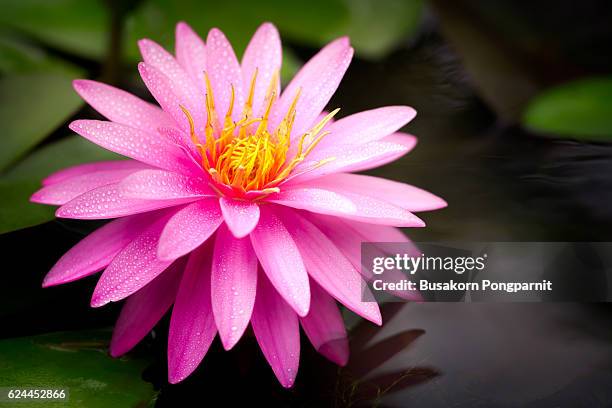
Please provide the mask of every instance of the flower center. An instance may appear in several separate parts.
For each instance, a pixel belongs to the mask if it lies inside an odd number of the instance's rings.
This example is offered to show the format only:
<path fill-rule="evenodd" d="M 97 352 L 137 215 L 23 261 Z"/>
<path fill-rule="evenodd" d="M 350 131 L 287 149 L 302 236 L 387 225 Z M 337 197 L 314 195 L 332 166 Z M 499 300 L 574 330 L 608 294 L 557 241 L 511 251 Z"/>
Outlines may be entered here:
<path fill-rule="evenodd" d="M 334 110 L 308 131 L 299 137 L 296 148 L 291 147 L 291 133 L 296 114 L 296 107 L 301 91 L 297 92 L 286 114 L 276 129 L 268 129 L 268 122 L 271 109 L 276 99 L 275 85 L 278 80 L 278 71 L 273 77 L 264 100 L 265 110 L 261 117 L 254 117 L 252 110 L 254 90 L 257 74 L 257 70 L 252 78 L 248 97 L 244 105 L 241 119 L 237 122 L 232 121 L 235 93 L 232 85 L 230 104 L 222 127 L 217 119 L 213 94 L 209 79 L 205 72 L 207 121 L 205 129 L 205 144 L 201 143 L 196 133 L 193 119 L 187 108 L 181 107 L 189 122 L 191 139 L 201 154 L 203 168 L 209 173 L 221 193 L 228 188 L 236 193 L 243 194 L 250 191 L 257 191 L 267 194 L 279 191 L 277 186 L 290 175 L 293 170 L 311 153 L 314 148 L 329 132 L 321 130 L 340 109 Z M 313 167 L 319 167 L 334 158 L 316 162 Z"/>

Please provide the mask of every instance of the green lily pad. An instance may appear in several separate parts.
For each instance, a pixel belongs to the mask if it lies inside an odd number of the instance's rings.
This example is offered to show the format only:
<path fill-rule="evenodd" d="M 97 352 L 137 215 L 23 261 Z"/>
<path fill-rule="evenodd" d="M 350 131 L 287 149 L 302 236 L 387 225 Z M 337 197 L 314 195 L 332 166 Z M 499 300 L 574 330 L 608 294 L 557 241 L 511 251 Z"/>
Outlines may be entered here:
<path fill-rule="evenodd" d="M 7 76 L 0 79 L 0 129 L 2 133 L 0 137 L 0 172 L 5 169 L 46 137 L 59 126 L 82 105 L 82 101 L 72 89 L 70 77 L 63 75 L 49 73 Z"/>
<path fill-rule="evenodd" d="M 421 22 L 423 7 L 423 0 L 344 0 L 350 15 L 348 23 L 337 30 L 337 35 L 348 35 L 359 57 L 376 59 L 383 57 L 393 50 L 400 42 L 409 39 L 417 30 Z"/>
<path fill-rule="evenodd" d="M 43 50 L 30 42 L 19 36 L 6 34 L 0 34 L 0 73 L 4 75 L 40 72 L 49 73 L 59 73 L 70 77 L 74 77 L 82 75 L 82 70 L 67 62 L 59 58 L 50 55 L 47 51 Z"/>
<path fill-rule="evenodd" d="M 6 172 L 0 179 L 0 196 L 4 197 L 0 203 L 0 234 L 40 224 L 54 219 L 55 207 L 32 203 L 29 202 L 29 197 L 41 187 L 41 180 L 50 173 L 70 166 L 87 162 L 118 159 L 120 156 L 99 147 L 77 136 L 71 136 L 59 141 L 48 145 L 36 151 Z"/>
<path fill-rule="evenodd" d="M 142 372 L 149 363 L 146 359 L 130 357 L 113 359 L 107 353 L 110 331 L 89 331 L 54 333 L 31 337 L 0 340 L 0 383 L 5 387 L 20 389 L 49 389 L 66 390 L 67 400 L 57 401 L 20 401 L 14 406 L 33 407 L 43 406 L 51 408 L 82 407 L 94 408 L 121 407 L 143 407 L 152 406 L 156 396 L 153 386 L 142 379 Z"/>
<path fill-rule="evenodd" d="M 523 124 L 529 129 L 546 134 L 577 139 L 595 141 L 612 141 L 612 77 L 598 77 L 579 80 L 561 85 L 545 91 L 533 99 L 528 106 L 523 117 Z"/>

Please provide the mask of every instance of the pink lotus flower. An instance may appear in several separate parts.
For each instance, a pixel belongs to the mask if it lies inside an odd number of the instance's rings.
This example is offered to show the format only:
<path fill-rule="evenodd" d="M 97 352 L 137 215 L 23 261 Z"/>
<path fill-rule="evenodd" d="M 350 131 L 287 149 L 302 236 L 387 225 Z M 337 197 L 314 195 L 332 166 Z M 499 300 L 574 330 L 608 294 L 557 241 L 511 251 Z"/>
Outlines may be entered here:
<path fill-rule="evenodd" d="M 300 353 L 299 325 L 319 352 L 341 366 L 348 360 L 347 336 L 336 301 L 379 326 L 382 320 L 377 303 L 362 301 L 362 281 L 360 261 L 360 241 L 408 241 L 396 227 L 421 227 L 425 224 L 411 212 L 437 209 L 446 205 L 442 199 L 412 186 L 351 172 L 382 166 L 406 154 L 417 143 L 414 136 L 396 132 L 416 115 L 412 107 L 394 106 L 370 110 L 331 121 L 336 112 L 322 113 L 354 55 L 347 38 L 335 39 L 311 59 L 281 93 L 280 87 L 281 45 L 277 30 L 269 23 L 259 27 L 239 64 L 228 40 L 219 29 L 210 30 L 205 44 L 187 24 L 177 24 L 175 57 L 149 39 L 138 42 L 144 61 L 138 65 L 141 77 L 161 108 L 120 90 L 88 79 L 74 81 L 76 92 L 110 121 L 76 120 L 69 128 L 94 143 L 133 160 L 83 164 L 54 173 L 43 181 L 44 187 L 30 198 L 35 202 L 59 206 L 57 217 L 80 219 L 115 219 L 79 242 L 58 261 L 43 281 L 45 287 L 71 282 L 103 270 L 90 303 L 94 308 L 127 298 L 111 341 L 111 355 L 123 355 L 142 339 L 173 304 L 168 345 L 169 381 L 174 384 L 189 376 L 200 363 L 218 332 L 225 350 L 234 347 L 250 324 L 262 351 L 283 387 L 294 384 Z"/>

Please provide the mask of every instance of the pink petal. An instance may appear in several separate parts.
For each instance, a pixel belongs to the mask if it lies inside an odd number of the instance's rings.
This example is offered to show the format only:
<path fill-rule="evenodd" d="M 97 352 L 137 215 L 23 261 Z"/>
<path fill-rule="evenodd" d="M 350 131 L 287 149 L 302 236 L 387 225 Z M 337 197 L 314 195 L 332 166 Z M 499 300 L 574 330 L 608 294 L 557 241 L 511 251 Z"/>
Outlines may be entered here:
<path fill-rule="evenodd" d="M 180 382 L 192 373 L 201 362 L 208 350 L 217 332 L 214 321 L 211 303 L 210 287 L 211 245 L 203 245 L 191 254 L 183 277 L 181 281 L 178 293 L 173 310 L 170 325 L 168 343 L 168 381 L 173 384 Z"/>
<path fill-rule="evenodd" d="M 330 296 L 315 282 L 311 281 L 311 292 L 312 296 L 311 309 L 308 315 L 300 318 L 300 322 L 307 336 L 317 351 L 333 362 L 341 366 L 346 365 L 349 357 L 349 347 L 347 335 L 343 319 L 334 299 Z"/>
<path fill-rule="evenodd" d="M 149 200 L 133 198 L 125 196 L 119 184 L 112 184 L 92 190 L 81 195 L 60 207 L 56 212 L 56 216 L 60 218 L 89 219 L 106 219 L 126 216 L 179 205 L 193 201 L 198 199 L 198 197 L 190 197 L 179 199 L 164 199 Z"/>
<path fill-rule="evenodd" d="M 354 193 L 342 192 L 342 195 L 353 202 L 356 206 L 357 210 L 355 214 L 340 215 L 346 218 L 368 223 L 387 225 L 398 227 L 424 227 L 425 223 L 415 215 L 404 209 L 373 197 Z"/>
<path fill-rule="evenodd" d="M 189 123 L 187 117 L 179 106 L 182 106 L 189 110 L 194 120 L 195 129 L 197 134 L 201 135 L 203 134 L 206 121 L 205 110 L 202 109 L 202 101 L 199 105 L 195 103 L 194 95 L 186 94 L 184 88 L 171 78 L 167 77 L 158 69 L 152 65 L 143 62 L 138 65 L 140 75 L 146 86 L 150 92 L 163 109 L 166 112 L 173 118 L 175 123 L 181 127 L 184 131 L 189 131 Z"/>
<path fill-rule="evenodd" d="M 361 144 L 339 145 L 334 145 L 328 148 L 313 151 L 302 164 L 298 165 L 287 183 L 292 185 L 333 173 L 361 171 L 378 167 L 395 160 L 409 152 L 410 149 L 406 146 L 395 142 L 389 142 L 385 139 L 378 141 Z M 319 161 L 332 158 L 333 160 L 312 170 L 313 166 L 318 164 Z"/>
<path fill-rule="evenodd" d="M 365 241 L 372 242 L 399 242 L 401 243 L 412 244 L 412 242 L 402 231 L 397 228 L 389 226 L 367 223 L 350 221 L 346 221 L 342 221 L 358 233 Z"/>
<path fill-rule="evenodd" d="M 123 180 L 119 185 L 119 187 L 125 196 L 138 199 L 155 200 L 182 199 L 188 198 L 195 199 L 216 196 L 214 192 L 209 186 L 207 180 L 201 177 L 192 177 L 176 173 L 159 170 L 142 170 L 131 175 Z"/>
<path fill-rule="evenodd" d="M 211 285 L 212 307 L 215 320 L 223 346 L 227 350 L 231 349 L 238 341 L 249 324 L 254 304 L 257 285 L 257 259 L 250 242 L 247 238 L 238 239 L 233 236 L 226 227 L 221 227 L 216 236 L 213 259 Z"/>
<path fill-rule="evenodd" d="M 171 126 L 172 120 L 165 112 L 158 107 L 147 102 L 129 93 L 111 86 L 96 81 L 88 80 L 74 80 L 73 85 L 75 90 L 85 101 L 100 113 L 111 121 L 153 133 L 157 133 L 157 128 L 165 126 Z"/>
<path fill-rule="evenodd" d="M 349 214 L 354 215 L 357 213 L 357 207 L 352 201 L 337 193 L 325 189 L 296 186 L 290 186 L 279 193 L 271 195 L 265 200 L 293 208 L 302 209 L 318 213 L 337 215 L 345 215 Z"/>
<path fill-rule="evenodd" d="M 139 168 L 131 168 L 93 172 L 71 178 L 67 180 L 44 187 L 36 192 L 31 196 L 30 201 L 38 203 L 54 205 L 62 205 L 82 194 L 102 186 L 117 183 L 126 177 L 136 172 L 150 167 L 142 164 Z"/>
<path fill-rule="evenodd" d="M 137 42 L 145 63 L 155 68 L 169 79 L 172 83 L 175 95 L 184 99 L 191 111 L 200 107 L 204 93 L 204 89 L 198 88 L 189 75 L 181 66 L 173 56 L 160 45 L 148 39 L 142 39 Z"/>
<path fill-rule="evenodd" d="M 351 310 L 363 317 L 379 325 L 382 323 L 380 312 L 377 303 L 373 301 L 366 301 L 362 299 L 374 299 L 361 278 L 359 273 L 348 260 L 325 234 L 295 211 L 287 211 L 286 218 L 292 221 L 286 225 L 298 246 L 309 274 L 326 291 Z"/>
<path fill-rule="evenodd" d="M 410 227 L 419 227 L 424 226 L 423 221 L 408 211 L 372 197 L 350 192 L 338 192 L 316 187 L 289 186 L 277 194 L 272 195 L 266 200 L 275 203 L 294 208 L 302 209 L 317 213 L 332 215 L 349 218 L 359 221 L 379 224 Z"/>
<path fill-rule="evenodd" d="M 242 238 L 248 235 L 256 226 L 259 220 L 260 214 L 259 206 L 252 202 L 235 200 L 227 198 L 221 197 L 219 201 L 225 222 L 232 233 L 237 238 Z"/>
<path fill-rule="evenodd" d="M 251 322 L 255 336 L 264 355 L 282 386 L 288 388 L 294 384 L 299 364 L 300 346 L 299 326 L 297 316 L 279 295 L 266 277 L 262 275 L 258 280 L 257 294 Z"/>
<path fill-rule="evenodd" d="M 173 143 L 157 134 L 153 134 L 123 125 L 111 122 L 92 120 L 77 120 L 70 124 L 69 128 L 94 143 L 106 149 L 156 167 L 187 174 L 196 174 L 201 172 L 188 157 L 186 153 Z"/>
<path fill-rule="evenodd" d="M 170 127 L 159 127 L 158 130 L 159 134 L 166 138 L 171 142 L 175 144 L 184 150 L 188 152 L 189 156 L 195 161 L 196 167 L 201 168 L 201 154 L 192 140 L 189 132 L 181 129 Z"/>
<path fill-rule="evenodd" d="M 121 170 L 136 169 L 143 169 L 149 166 L 134 160 L 114 160 L 112 161 L 94 162 L 68 167 L 53 173 L 46 177 L 42 182 L 43 186 L 47 186 L 53 184 L 65 181 L 72 178 L 96 172 Z"/>
<path fill-rule="evenodd" d="M 240 120 L 245 100 L 244 95 L 243 82 L 241 68 L 231 45 L 225 36 L 220 30 L 214 28 L 209 31 L 206 43 L 207 49 L 207 53 L 206 70 L 210 79 L 216 107 L 218 117 L 222 122 L 230 106 L 231 90 L 233 85 L 235 95 L 234 108 L 232 114 L 234 121 Z"/>
<path fill-rule="evenodd" d="M 148 334 L 169 309 L 175 299 L 181 276 L 185 266 L 184 260 L 178 260 L 163 273 L 137 292 L 128 298 L 123 307 L 114 329 L 110 347 L 110 355 L 117 358 L 130 350 Z"/>
<path fill-rule="evenodd" d="M 257 70 L 257 76 L 254 90 L 253 105 L 253 113 L 255 117 L 261 117 L 265 108 L 264 100 L 269 86 L 274 74 L 280 72 L 282 60 L 282 50 L 280 37 L 276 28 L 272 23 L 264 23 L 259 27 L 249 43 L 243 56 L 241 65 L 242 71 L 245 96 L 247 96 L 249 91 L 253 75 Z M 274 87 L 277 97 L 280 93 L 280 77 Z"/>
<path fill-rule="evenodd" d="M 310 297 L 308 278 L 298 247 L 278 216 L 270 209 L 262 210 L 259 223 L 250 235 L 254 250 L 266 274 L 274 286 L 291 307 L 295 310 L 298 315 L 303 316 L 307 314 L 309 309 Z"/>
<path fill-rule="evenodd" d="M 151 222 L 155 220 L 156 214 L 146 214 L 128 217 L 112 221 L 92 233 L 78 243 L 62 256 L 45 277 L 43 283 L 43 287 L 48 287 L 73 281 L 88 276 L 105 268 L 123 248 L 140 235 Z"/>
<path fill-rule="evenodd" d="M 404 106 L 389 106 L 361 112 L 342 118 L 329 125 L 326 129 L 331 132 L 329 136 L 325 137 L 317 147 L 317 149 L 324 148 L 332 144 L 342 145 L 343 144 L 360 144 L 378 140 L 395 132 L 412 120 L 416 115 L 416 111 L 410 107 Z"/>
<path fill-rule="evenodd" d="M 274 129 L 281 121 L 287 112 L 296 95 L 297 91 L 301 89 L 300 97 L 296 106 L 296 115 L 292 132 L 292 137 L 299 137 L 313 125 L 315 119 L 325 107 L 338 86 L 352 59 L 353 51 L 347 37 L 342 37 L 325 46 L 321 51 L 305 64 L 289 84 L 276 104 L 270 120 L 270 128 Z"/>
<path fill-rule="evenodd" d="M 416 146 L 418 140 L 415 136 L 405 133 L 397 132 L 390 135 L 383 137 L 380 141 L 392 143 L 399 144 L 403 146 L 410 151 Z"/>
<path fill-rule="evenodd" d="M 376 177 L 362 175 L 343 173 L 339 173 L 326 176 L 304 183 L 309 186 L 326 189 L 337 192 L 341 194 L 344 192 L 366 195 L 394 205 L 401 208 L 411 211 L 425 211 L 439 209 L 447 206 L 446 202 L 440 198 L 426 191 L 410 185 L 394 181 Z"/>
<path fill-rule="evenodd" d="M 173 261 L 162 261 L 157 258 L 157 248 L 161 232 L 172 212 L 169 212 L 153 223 L 140 235 L 125 247 L 113 260 L 103 273 L 96 286 L 91 301 L 91 307 L 99 307 L 111 302 L 122 300 L 142 288 L 170 266 Z"/>
<path fill-rule="evenodd" d="M 346 221 L 338 217 L 318 214 L 309 213 L 304 215 L 309 220 L 315 224 L 334 244 L 345 256 L 351 263 L 357 271 L 361 273 L 365 280 L 369 280 L 374 276 L 371 272 L 363 274 L 367 271 L 361 265 L 361 245 L 364 241 L 355 230 L 351 229 Z"/>
<path fill-rule="evenodd" d="M 184 22 L 179 22 L 176 27 L 176 31 L 175 35 L 176 39 L 175 50 L 177 60 L 180 65 L 189 75 L 191 79 L 197 87 L 204 95 L 206 87 L 204 77 L 204 73 L 206 69 L 206 48 L 204 42 L 190 26 Z"/>
<path fill-rule="evenodd" d="M 158 253 L 159 258 L 163 260 L 171 260 L 187 254 L 195 249 L 208 239 L 217 229 L 223 220 L 216 198 L 207 198 L 188 205 L 174 214 L 166 225 L 161 235 L 159 244 Z"/>

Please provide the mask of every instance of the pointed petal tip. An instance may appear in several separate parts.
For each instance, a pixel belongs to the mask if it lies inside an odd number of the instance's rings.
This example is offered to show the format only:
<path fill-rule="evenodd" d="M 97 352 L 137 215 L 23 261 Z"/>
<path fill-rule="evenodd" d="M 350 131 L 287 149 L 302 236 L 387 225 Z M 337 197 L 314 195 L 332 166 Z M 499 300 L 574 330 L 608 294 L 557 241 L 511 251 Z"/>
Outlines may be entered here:
<path fill-rule="evenodd" d="M 145 38 L 138 40 L 137 43 L 138 46 L 140 51 L 142 52 L 143 48 L 156 44 L 155 42 L 147 38 Z"/>
<path fill-rule="evenodd" d="M 225 36 L 223 32 L 218 28 L 216 27 L 214 27 L 209 30 L 207 38 L 207 43 L 210 38 L 225 38 Z"/>
<path fill-rule="evenodd" d="M 417 111 L 413 108 L 409 106 L 405 105 L 401 105 L 401 106 L 396 107 L 402 111 L 402 112 L 406 117 L 405 119 L 407 123 L 413 120 L 417 115 Z"/>
<path fill-rule="evenodd" d="M 41 285 L 42 288 L 47 288 L 55 286 L 59 284 L 60 283 L 54 282 L 52 281 L 54 280 L 48 279 L 45 277 L 42 282 Z"/>
<path fill-rule="evenodd" d="M 50 272 L 45 276 L 41 285 L 42 288 L 47 288 L 56 286 L 72 282 L 73 280 L 62 279 L 58 279 L 57 276 L 52 276 L 52 274 L 53 270 Z"/>
<path fill-rule="evenodd" d="M 295 377 L 290 377 L 292 378 L 279 379 L 280 384 L 285 388 L 290 389 L 288 388 L 292 388 L 295 383 Z"/>
<path fill-rule="evenodd" d="M 106 299 L 94 292 L 94 293 L 90 302 L 90 307 L 94 308 L 98 308 L 104 306 L 110 302 L 110 300 Z"/>
<path fill-rule="evenodd" d="M 251 231 L 246 231 L 236 230 L 235 228 L 231 228 L 227 227 L 235 238 L 240 239 L 244 238 L 250 235 Z"/>
<path fill-rule="evenodd" d="M 142 76 L 146 76 L 148 73 L 148 65 L 143 61 L 142 61 L 138 63 L 137 67 L 140 75 Z"/>
<path fill-rule="evenodd" d="M 342 36 L 331 42 L 336 43 L 337 43 L 347 47 L 350 47 L 350 39 L 349 37 L 345 35 L 346 36 Z"/>
<path fill-rule="evenodd" d="M 127 353 L 128 350 L 125 350 L 117 340 L 113 337 L 111 341 L 109 349 L 109 353 L 112 358 L 117 358 Z"/>
<path fill-rule="evenodd" d="M 93 81 L 86 79 L 74 79 L 72 82 L 73 89 L 78 93 L 80 94 L 84 87 Z"/>
<path fill-rule="evenodd" d="M 188 31 L 193 31 L 189 24 L 184 21 L 179 21 L 176 25 L 176 31 L 185 31 L 190 30 Z"/>
<path fill-rule="evenodd" d="M 349 346 L 348 339 L 344 337 L 334 340 L 333 340 L 321 345 L 317 351 L 319 353 L 325 357 L 339 366 L 344 367 L 348 363 L 349 355 Z"/>
<path fill-rule="evenodd" d="M 267 21 L 263 23 L 262 23 L 257 30 L 257 31 L 261 30 L 265 30 L 275 32 L 273 33 L 278 33 L 278 29 L 277 28 L 272 22 L 268 21 Z"/>
<path fill-rule="evenodd" d="M 436 209 L 440 209 L 448 207 L 448 202 L 442 198 L 437 196 L 434 196 L 437 198 L 439 207 L 435 208 Z"/>
<path fill-rule="evenodd" d="M 63 206 L 58 208 L 57 208 L 55 212 L 55 216 L 58 218 L 67 218 L 69 217 L 65 210 Z"/>
<path fill-rule="evenodd" d="M 191 373 L 188 373 L 182 372 L 175 367 L 168 366 L 168 382 L 171 384 L 176 384 L 182 381 L 188 377 Z"/>
<path fill-rule="evenodd" d="M 68 125 L 69 129 L 73 131 L 78 133 L 79 128 L 80 130 L 81 125 L 83 122 L 83 120 L 74 120 Z"/>
<path fill-rule="evenodd" d="M 204 42 L 198 34 L 189 24 L 184 21 L 181 21 L 177 23 L 175 31 L 175 36 L 177 39 L 185 40 L 191 38 L 196 37 Z"/>
<path fill-rule="evenodd" d="M 228 351 L 232 349 L 238 342 L 241 336 L 235 336 L 228 338 L 225 336 L 220 336 L 221 342 L 223 347 L 225 351 Z"/>
<path fill-rule="evenodd" d="M 35 192 L 29 197 L 29 202 L 39 204 L 45 204 L 40 195 L 41 190 L 39 190 Z"/>
<path fill-rule="evenodd" d="M 260 217 L 260 210 L 258 204 L 250 204 L 228 199 L 221 197 L 219 201 L 221 212 L 225 220 L 225 224 L 235 238 L 240 239 L 249 236 L 258 224 Z"/>
<path fill-rule="evenodd" d="M 311 297 L 309 295 L 307 298 L 303 296 L 303 299 L 307 299 L 307 301 L 302 301 L 300 300 L 296 301 L 294 311 L 295 309 L 295 311 L 299 317 L 303 317 L 307 316 L 310 310 L 310 301 Z"/>
<path fill-rule="evenodd" d="M 422 219 L 411 213 L 410 212 L 408 217 L 405 217 L 405 221 L 401 225 L 397 225 L 397 227 L 416 228 L 421 228 L 426 227 L 426 223 Z"/>

